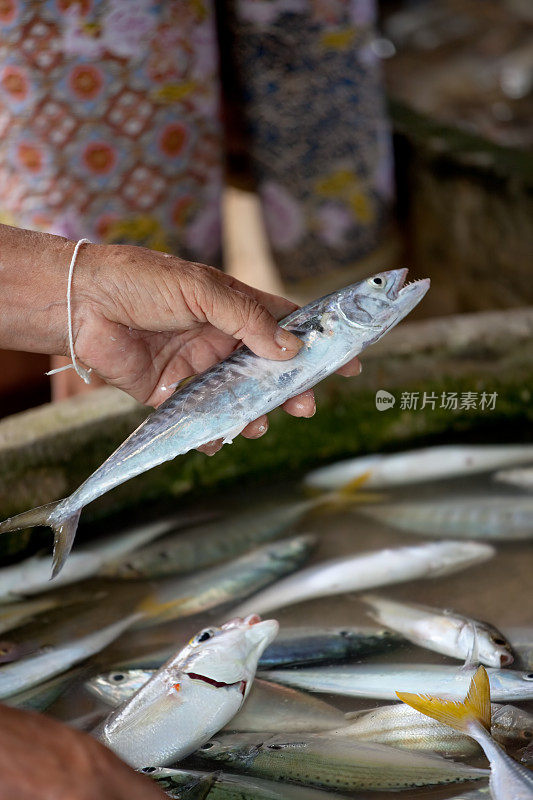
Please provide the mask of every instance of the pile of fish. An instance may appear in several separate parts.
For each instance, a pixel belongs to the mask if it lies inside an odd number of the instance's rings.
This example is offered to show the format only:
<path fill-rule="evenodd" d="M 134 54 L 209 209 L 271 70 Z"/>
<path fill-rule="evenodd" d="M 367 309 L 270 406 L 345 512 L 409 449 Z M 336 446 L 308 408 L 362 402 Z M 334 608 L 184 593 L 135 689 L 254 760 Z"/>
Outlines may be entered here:
<path fill-rule="evenodd" d="M 360 790 L 376 792 L 480 781 L 455 798 L 533 799 L 532 755 L 533 715 L 519 704 L 533 699 L 533 627 L 503 634 L 495 625 L 461 611 L 464 602 L 455 577 L 503 555 L 505 546 L 522 547 L 533 535 L 533 499 L 530 495 L 533 445 L 445 446 L 391 455 L 371 455 L 316 469 L 303 482 L 314 496 L 215 519 L 166 518 L 71 549 L 83 507 L 115 486 L 156 465 L 216 439 L 229 443 L 248 423 L 316 384 L 383 336 L 419 302 L 429 287 L 427 279 L 405 285 L 406 269 L 379 274 L 297 310 L 279 324 L 295 332 L 305 345 L 290 361 L 268 361 L 243 348 L 178 389 L 71 496 L 0 523 L 0 533 L 45 524 L 54 530 L 54 555 L 38 555 L 0 571 L 0 699 L 8 705 L 50 713 L 90 732 L 135 769 L 150 775 L 170 797 L 218 800 L 321 800 L 351 796 Z M 328 514 L 359 519 L 353 526 L 368 547 L 323 558 Z M 329 613 L 330 627 L 321 627 L 308 609 L 340 596 L 364 609 L 377 625 L 345 625 Z M 430 579 L 449 589 L 447 608 L 419 604 L 417 582 Z M 306 626 L 284 626 L 258 615 L 277 611 L 282 617 L 306 601 Z M 498 482 L 499 489 L 465 492 L 463 478 L 485 473 Z M 420 496 L 421 485 L 461 479 L 461 490 Z M 393 586 L 410 594 L 406 600 L 380 593 Z M 372 537 L 386 530 L 388 546 L 377 546 Z M 418 486 L 398 501 L 395 487 Z"/>
<path fill-rule="evenodd" d="M 386 491 L 400 479 L 405 487 L 411 474 L 421 484 L 417 452 L 333 464 L 323 494 L 215 519 L 176 517 L 150 523 L 77 547 L 56 579 L 48 581 L 51 557 L 40 555 L 0 570 L 0 699 L 11 706 L 53 713 L 99 738 L 129 764 L 151 776 L 169 797 L 271 800 L 352 797 L 355 791 L 396 791 L 474 781 L 482 784 L 452 796 L 460 798 L 532 799 L 533 714 L 522 703 L 533 700 L 533 627 L 500 631 L 494 625 L 460 612 L 461 597 L 450 597 L 450 608 L 433 608 L 416 601 L 416 580 L 442 580 L 493 559 L 506 542 L 533 536 L 528 495 L 520 488 L 505 497 L 511 515 L 471 494 L 461 504 L 440 499 L 400 502 L 365 494 L 366 487 Z M 418 451 L 425 476 L 443 479 L 471 472 L 497 471 L 533 460 L 533 452 L 526 446 L 448 447 Z M 330 512 L 348 518 L 379 520 L 398 541 L 395 545 L 307 563 L 322 540 L 320 533 L 288 533 L 297 526 L 321 530 Z M 258 615 L 337 595 L 355 596 L 369 618 L 369 625 L 333 626 L 284 626 Z M 454 538 L 405 543 L 399 538 L 413 518 L 413 534 L 423 533 L 417 523 L 430 505 L 441 510 L 432 519 Z M 405 585 L 414 599 L 402 601 L 380 592 L 399 583 Z M 309 475 L 304 484 L 317 488 L 327 468 Z M 353 698 L 358 710 L 340 710 Z"/>

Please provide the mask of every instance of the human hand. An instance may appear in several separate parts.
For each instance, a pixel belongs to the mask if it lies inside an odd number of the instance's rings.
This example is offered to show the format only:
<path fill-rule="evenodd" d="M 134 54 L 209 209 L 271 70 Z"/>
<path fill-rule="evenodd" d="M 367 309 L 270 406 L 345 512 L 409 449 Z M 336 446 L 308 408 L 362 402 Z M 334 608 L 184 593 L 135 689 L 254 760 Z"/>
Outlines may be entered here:
<path fill-rule="evenodd" d="M 133 770 L 95 739 L 88 735 L 72 729 L 48 717 L 0 705 L 0 800 L 163 800 L 166 796 L 151 780 Z"/>
<path fill-rule="evenodd" d="M 84 245 L 80 250 L 74 276 L 73 288 L 75 347 L 77 357 L 107 382 L 120 388 L 144 403 L 157 406 L 171 394 L 175 385 L 185 378 L 205 370 L 228 355 L 242 343 L 261 357 L 283 360 L 294 357 L 302 344 L 295 336 L 277 325 L 277 321 L 298 307 L 286 299 L 257 290 L 211 267 L 185 261 L 176 257 L 134 246 Z M 313 391 L 309 391 L 285 401 L 283 409 L 294 416 L 309 417 L 316 411 Z M 242 433 L 249 438 L 257 438 L 267 430 L 269 420 L 264 416 L 248 425 Z M 345 375 L 357 375 L 360 370 L 360 363 L 355 359 L 339 371 Z M 221 445 L 217 443 L 201 448 L 210 453 L 215 452 Z"/>

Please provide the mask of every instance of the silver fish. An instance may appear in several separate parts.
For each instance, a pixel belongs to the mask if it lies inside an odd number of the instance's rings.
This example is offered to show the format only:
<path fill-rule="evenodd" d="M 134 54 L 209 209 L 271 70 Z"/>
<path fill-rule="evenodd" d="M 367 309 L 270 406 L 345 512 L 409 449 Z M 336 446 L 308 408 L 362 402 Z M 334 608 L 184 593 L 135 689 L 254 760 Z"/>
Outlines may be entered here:
<path fill-rule="evenodd" d="M 365 488 L 384 488 L 484 472 L 510 465 L 533 461 L 533 445 L 443 445 L 390 454 L 374 454 L 340 461 L 312 471 L 304 478 L 304 484 L 312 488 L 327 490 L 332 490 L 354 479 L 365 477 L 364 484 Z"/>
<path fill-rule="evenodd" d="M 278 625 L 274 619 L 261 622 L 257 614 L 244 619 L 234 619 L 221 627 L 203 630 L 182 650 L 162 667 L 133 697 L 109 715 L 105 722 L 93 734 L 128 763 L 137 768 L 150 765 L 163 766 L 173 763 L 191 753 L 227 723 L 241 707 L 251 687 L 260 654 L 277 633 Z"/>
<path fill-rule="evenodd" d="M 480 748 L 470 737 L 428 717 L 404 704 L 396 703 L 375 708 L 346 714 L 347 725 L 329 732 L 328 736 L 338 736 L 365 741 L 372 741 L 401 748 L 420 750 L 462 757 L 481 752 Z M 533 738 L 532 715 L 512 706 L 492 704 L 492 734 L 495 740 L 505 746 L 515 747 L 519 744 L 524 744 Z"/>
<path fill-rule="evenodd" d="M 247 511 L 228 518 L 196 526 L 185 534 L 181 532 L 139 549 L 128 555 L 109 562 L 99 573 L 110 577 L 118 577 L 122 579 L 154 578 L 181 574 L 208 567 L 242 553 L 253 545 L 275 539 L 319 504 L 318 498 L 294 503 L 284 503 L 264 511 Z"/>
<path fill-rule="evenodd" d="M 4 700 L 4 704 L 13 707 L 41 712 L 46 710 L 50 706 L 81 676 L 84 668 L 75 668 L 36 685 L 19 693 L 10 696 Z"/>
<path fill-rule="evenodd" d="M 384 745 L 326 736 L 321 734 L 280 734 L 271 737 L 248 733 L 219 736 L 203 745 L 196 754 L 203 758 L 227 764 L 232 768 L 262 777 L 345 791 L 360 789 L 397 789 L 446 783 L 487 777 L 487 770 L 474 768 L 434 755 L 404 751 Z"/>
<path fill-rule="evenodd" d="M 65 499 L 21 514 L 0 524 L 0 533 L 36 525 L 50 526 L 54 531 L 54 575 L 60 570 L 70 551 L 83 507 L 116 486 L 143 472 L 213 440 L 231 441 L 249 422 L 274 409 L 291 397 L 310 388 L 345 364 L 388 332 L 418 304 L 429 288 L 429 278 L 404 286 L 407 270 L 402 269 L 381 273 L 315 301 L 289 315 L 280 324 L 296 333 L 305 343 L 300 352 L 289 361 L 275 361 L 258 357 L 246 348 L 242 348 L 181 387 L 141 424 L 109 458 L 78 489 Z"/>
<path fill-rule="evenodd" d="M 255 549 L 237 559 L 186 577 L 164 579 L 157 584 L 153 592 L 139 605 L 138 609 L 144 616 L 137 626 L 142 627 L 198 613 L 230 601 L 234 601 L 259 589 L 300 566 L 310 553 L 316 541 L 316 537 L 307 533 L 291 538 L 270 543 Z"/>
<path fill-rule="evenodd" d="M 529 490 L 533 490 L 533 467 L 526 467 L 521 469 L 503 470 L 495 473 L 494 478 L 497 481 L 501 482 Z"/>
<path fill-rule="evenodd" d="M 211 800 L 343 800 L 343 795 L 295 785 L 278 783 L 254 777 L 218 772 L 214 773 L 177 769 L 148 767 L 142 770 L 144 774 L 149 774 L 170 797 L 182 800 L 203 800 L 207 798 Z"/>
<path fill-rule="evenodd" d="M 131 552 L 141 545 L 179 526 L 180 519 L 175 517 L 144 524 L 118 534 L 94 541 L 77 549 L 72 553 L 67 566 L 53 582 L 50 581 L 50 572 L 52 565 L 52 556 L 35 555 L 21 562 L 0 569 L 0 601 L 54 590 L 59 587 L 77 582 L 103 572 L 104 566 L 108 561 Z"/>
<path fill-rule="evenodd" d="M 499 631 L 487 623 L 463 616 L 454 612 L 435 609 L 422 605 L 395 601 L 375 595 L 364 595 L 360 598 L 372 607 L 370 614 L 374 620 L 400 633 L 407 639 L 417 645 L 453 657 L 462 659 L 467 663 L 481 663 L 488 666 L 501 667 L 509 666 L 514 659 L 510 645 Z"/>
<path fill-rule="evenodd" d="M 373 506 L 369 505 L 360 507 L 361 513 L 384 522 L 400 530 L 435 538 L 446 536 L 455 537 L 459 539 L 487 539 L 499 541 L 515 541 L 533 538 L 533 497 L 492 496 L 449 497 L 444 500 L 385 503 Z"/>
<path fill-rule="evenodd" d="M 62 602 L 59 598 L 51 597 L 44 597 L 18 603 L 11 603 L 0 606 L 0 634 L 18 627 L 32 620 L 36 617 L 45 612 L 51 610 L 60 606 Z"/>
<path fill-rule="evenodd" d="M 343 712 L 333 706 L 303 692 L 263 680 L 256 679 L 242 707 L 227 725 L 228 730 L 239 731 L 259 730 L 266 731 L 316 731 L 347 725 Z M 131 670 L 127 671 L 113 671 L 96 676 L 85 682 L 86 688 L 102 702 L 110 706 L 116 707 L 127 700 L 146 683 L 154 674 L 154 670 Z"/>
<path fill-rule="evenodd" d="M 0 667 L 0 698 L 5 698 L 20 692 L 68 670 L 72 666 L 101 651 L 129 627 L 139 618 L 134 614 L 126 618 L 113 623 L 101 629 L 49 649 L 44 652 L 29 656 L 13 663 L 7 664 Z"/>
<path fill-rule="evenodd" d="M 271 587 L 250 598 L 235 609 L 235 614 L 250 613 L 253 608 L 259 613 L 283 607 L 306 600 L 348 592 L 362 591 L 380 586 L 422 578 L 452 574 L 474 564 L 481 563 L 494 555 L 494 549 L 488 545 L 474 542 L 444 542 L 416 545 L 347 555 L 316 564 L 276 583 Z"/>
<path fill-rule="evenodd" d="M 387 630 L 363 626 L 353 627 L 312 627 L 299 626 L 282 628 L 273 643 L 268 646 L 260 658 L 259 669 L 312 664 L 331 663 L 387 652 L 406 643 L 406 639 L 401 635 Z M 171 646 L 132 655 L 130 654 L 116 662 L 115 668 L 124 670 L 137 668 L 148 669 L 158 668 L 175 652 Z"/>
<path fill-rule="evenodd" d="M 489 732 L 491 725 L 490 689 L 488 676 L 484 667 L 480 666 L 471 681 L 466 697 L 461 701 L 450 701 L 439 696 L 435 697 L 401 692 L 397 693 L 399 698 L 414 708 L 472 737 L 483 749 L 491 767 L 489 784 L 492 797 L 496 800 L 531 800 L 533 796 L 533 774 L 508 755 L 503 750 L 492 738 Z"/>
<path fill-rule="evenodd" d="M 431 694 L 438 692 L 452 698 L 462 698 L 467 691 L 472 671 L 453 666 L 444 666 L 432 664 L 379 663 L 373 664 L 350 664 L 338 666 L 263 671 L 260 677 L 304 690 L 355 697 L 363 697 L 388 700 L 395 699 L 397 691 Z M 494 701 L 503 702 L 533 699 L 533 673 L 504 669 L 487 668 Z"/>

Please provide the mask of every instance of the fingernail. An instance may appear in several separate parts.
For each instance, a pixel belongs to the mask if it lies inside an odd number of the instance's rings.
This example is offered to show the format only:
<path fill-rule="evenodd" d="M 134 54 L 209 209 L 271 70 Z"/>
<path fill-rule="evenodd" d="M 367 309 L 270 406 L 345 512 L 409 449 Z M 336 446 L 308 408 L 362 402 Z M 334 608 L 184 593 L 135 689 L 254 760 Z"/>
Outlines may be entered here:
<path fill-rule="evenodd" d="M 275 330 L 274 338 L 277 344 L 284 353 L 290 349 L 298 353 L 305 343 L 293 334 L 280 327 Z"/>
<path fill-rule="evenodd" d="M 357 375 L 360 375 L 362 371 L 363 367 L 361 362 L 359 360 L 359 369 Z"/>

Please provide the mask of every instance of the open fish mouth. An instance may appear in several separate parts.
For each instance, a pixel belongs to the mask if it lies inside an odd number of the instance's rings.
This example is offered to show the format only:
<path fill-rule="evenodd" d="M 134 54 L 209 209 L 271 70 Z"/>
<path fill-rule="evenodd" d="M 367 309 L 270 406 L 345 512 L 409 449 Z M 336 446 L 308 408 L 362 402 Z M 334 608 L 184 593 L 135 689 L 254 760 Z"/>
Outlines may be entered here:
<path fill-rule="evenodd" d="M 406 283 L 408 273 L 408 269 L 407 268 L 396 271 L 397 275 L 391 291 L 392 299 L 397 299 L 401 296 L 413 293 L 417 294 L 421 293 L 422 295 L 426 293 L 430 285 L 430 278 L 414 279 Z"/>
<path fill-rule="evenodd" d="M 219 681 L 197 673 L 190 672 L 186 675 L 193 680 L 199 680 L 217 688 L 230 688 L 237 687 L 244 697 L 246 692 L 247 682 L 246 680 L 241 680 L 236 682 L 230 683 Z"/>

